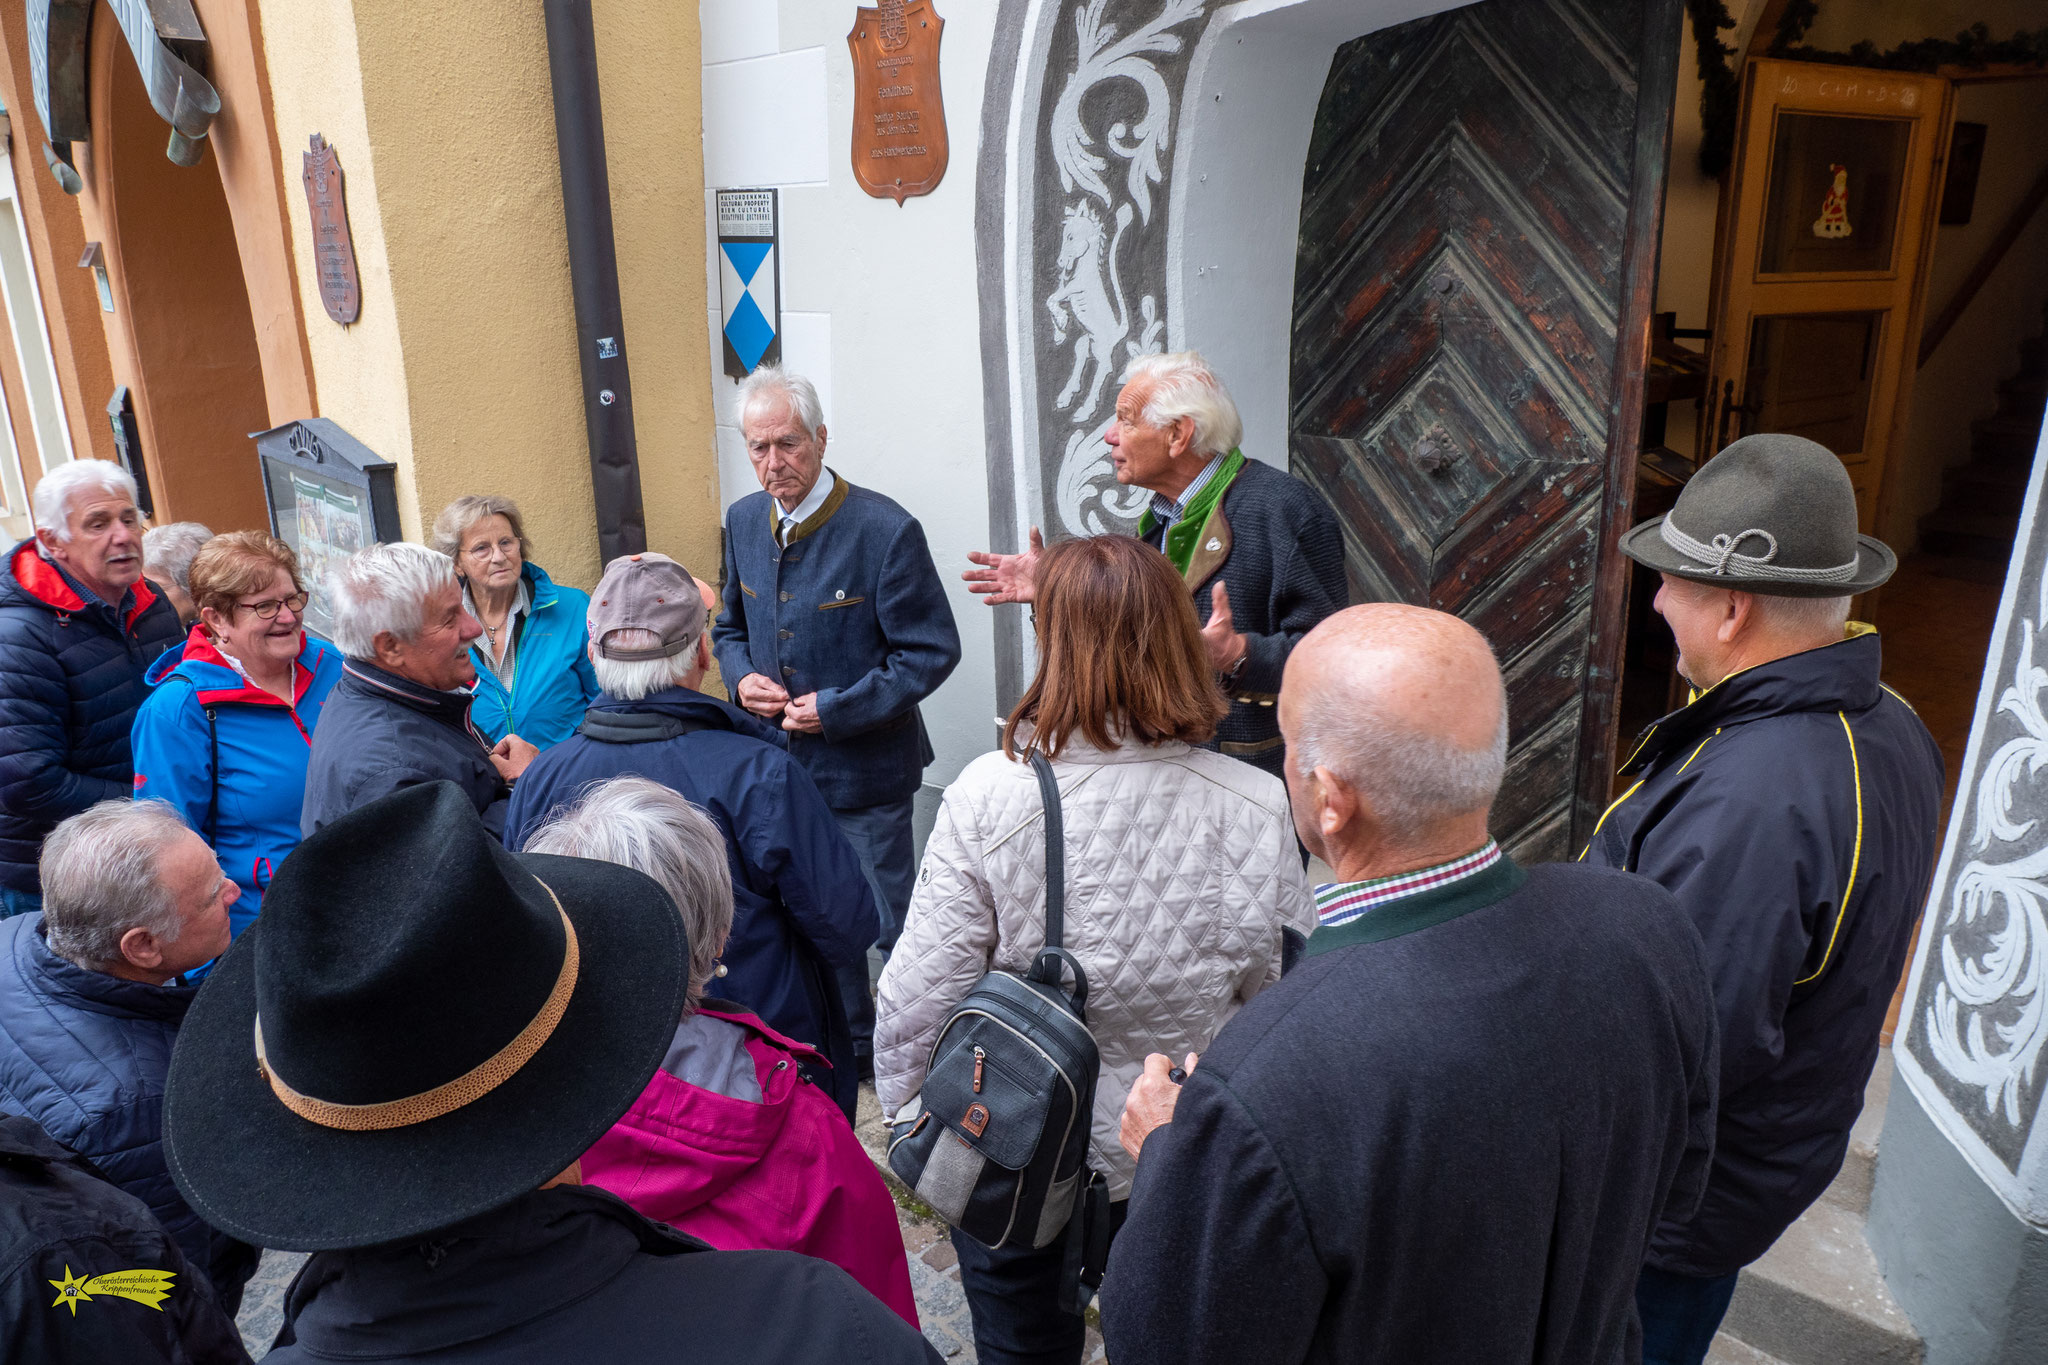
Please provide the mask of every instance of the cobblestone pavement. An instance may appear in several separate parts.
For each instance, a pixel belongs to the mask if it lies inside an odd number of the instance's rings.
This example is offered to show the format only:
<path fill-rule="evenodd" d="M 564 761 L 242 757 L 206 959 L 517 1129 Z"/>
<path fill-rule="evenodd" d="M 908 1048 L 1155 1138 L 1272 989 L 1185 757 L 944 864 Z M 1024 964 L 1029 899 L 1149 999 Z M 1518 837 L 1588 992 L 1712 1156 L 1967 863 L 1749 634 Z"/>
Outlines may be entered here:
<path fill-rule="evenodd" d="M 898 1215 L 923 1332 L 949 1365 L 972 1365 L 976 1360 L 970 1315 L 960 1283 L 957 1259 L 943 1223 L 920 1210 L 907 1207 L 899 1189 Z M 303 1254 L 266 1250 L 256 1275 L 246 1287 L 238 1322 L 246 1346 L 258 1360 L 268 1351 L 280 1324 L 283 1293 L 305 1258 Z M 863 1085 L 857 1130 L 879 1164 L 885 1134 L 871 1086 Z M 1097 1365 L 1104 1359 L 1101 1338 L 1091 1321 L 1084 1358 L 1085 1365 Z"/>

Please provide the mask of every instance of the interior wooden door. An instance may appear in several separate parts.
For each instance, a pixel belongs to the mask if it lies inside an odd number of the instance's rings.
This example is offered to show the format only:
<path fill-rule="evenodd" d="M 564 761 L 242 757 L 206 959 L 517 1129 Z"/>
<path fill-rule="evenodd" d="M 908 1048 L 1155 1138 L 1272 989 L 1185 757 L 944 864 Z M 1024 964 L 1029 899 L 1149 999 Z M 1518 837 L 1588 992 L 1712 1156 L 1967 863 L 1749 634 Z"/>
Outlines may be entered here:
<path fill-rule="evenodd" d="M 1305 169 L 1295 300 L 1289 427 L 1291 468 L 1326 496 L 1343 523 L 1355 598 L 1427 604 L 1468 618 L 1493 643 L 1509 683 L 1512 745 L 1508 780 L 1494 812 L 1495 836 L 1522 858 L 1563 857 L 1604 803 L 1610 773 L 1615 689 L 1626 589 L 1614 540 L 1628 520 L 1641 416 L 1642 382 L 1678 46 L 1676 0 L 1485 0 L 1351 42 L 1333 59 Z"/>
<path fill-rule="evenodd" d="M 1710 401 L 1702 407 L 1704 455 L 1749 432 L 1790 432 L 1817 440 L 1844 460 L 1856 489 L 1862 531 L 1872 533 L 1886 466 L 1898 438 L 1904 387 L 1910 380 L 1939 161 L 1946 144 L 1951 86 L 1941 78 L 1780 60 L 1758 60 L 1748 66 L 1737 152 L 1717 240 Z"/>

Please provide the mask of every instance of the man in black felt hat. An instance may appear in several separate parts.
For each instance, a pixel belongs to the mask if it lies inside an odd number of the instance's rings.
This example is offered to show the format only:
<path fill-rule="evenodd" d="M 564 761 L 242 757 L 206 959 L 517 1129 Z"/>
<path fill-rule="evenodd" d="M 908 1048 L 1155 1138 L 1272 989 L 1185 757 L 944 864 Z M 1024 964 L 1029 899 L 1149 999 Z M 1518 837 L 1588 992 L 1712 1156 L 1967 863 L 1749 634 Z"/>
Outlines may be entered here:
<path fill-rule="evenodd" d="M 1706 942 L 1721 1032 L 1721 1088 L 1714 1164 L 1698 1211 L 1657 1229 L 1638 1288 L 1647 1365 L 1699 1365 L 1746 1265 L 1760 1257 L 1836 1176 L 1876 1058 L 1882 1025 L 1933 870 L 1943 776 L 1941 753 L 1911 707 L 1882 684 L 1876 631 L 1847 619 L 1851 598 L 1881 585 L 1897 567 L 1890 549 L 1858 532 L 1854 489 L 1840 461 L 1823 446 L 1796 436 L 1771 434 L 1741 438 L 1700 469 L 1668 516 L 1639 525 L 1622 539 L 1623 552 L 1663 575 L 1655 605 L 1672 629 L 1693 699 L 1646 731 L 1623 767 L 1629 785 L 1601 818 L 1582 860 L 1646 874 L 1674 893 Z"/>
<path fill-rule="evenodd" d="M 785 1252 L 719 1252 L 580 1182 L 580 1155 L 630 1106 L 660 1063 L 682 1013 L 689 958 L 679 913 L 655 881 L 615 864 L 503 850 L 459 787 L 445 781 L 408 788 L 344 815 L 308 838 L 276 871 L 261 918 L 222 960 L 189 1012 L 171 1066 L 164 1136 L 172 1173 L 192 1206 L 217 1226 L 258 1245 L 316 1252 L 292 1285 L 272 1361 L 461 1359 L 524 1361 L 937 1362 L 925 1340 L 835 1265 Z"/>

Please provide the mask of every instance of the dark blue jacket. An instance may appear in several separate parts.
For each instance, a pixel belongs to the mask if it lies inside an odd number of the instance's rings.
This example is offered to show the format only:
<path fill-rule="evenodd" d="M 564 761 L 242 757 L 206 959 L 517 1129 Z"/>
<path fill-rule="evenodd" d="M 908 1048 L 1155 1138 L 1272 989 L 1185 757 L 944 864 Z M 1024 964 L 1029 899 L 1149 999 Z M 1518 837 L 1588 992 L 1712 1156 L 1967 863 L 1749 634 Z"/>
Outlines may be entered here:
<path fill-rule="evenodd" d="M 247 1365 L 249 1359 L 231 1317 L 193 1275 L 187 1259 L 143 1203 L 109 1183 L 91 1164 L 54 1141 L 29 1119 L 0 1114 L 0 1360 L 50 1365 Z M 59 1309 L 52 1285 L 136 1270 L 168 1271 L 169 1291 L 160 1303 L 98 1294 Z"/>
<path fill-rule="evenodd" d="M 43 839 L 57 823 L 101 801 L 132 796 L 130 725 L 146 694 L 144 673 L 183 634 L 174 609 L 142 580 L 134 584 L 120 609 L 86 597 L 28 541 L 16 545 L 0 575 L 0 885 L 30 893 L 38 889 L 37 861 Z"/>
<path fill-rule="evenodd" d="M 713 631 L 715 653 L 728 688 L 750 673 L 760 673 L 798 697 L 817 692 L 822 735 L 791 734 L 790 753 L 806 768 L 831 808 L 850 809 L 907 799 L 915 793 L 933 753 L 918 707 L 956 667 L 962 652 L 950 605 L 918 521 L 886 496 L 850 485 L 835 472 L 836 484 L 821 509 L 796 528 L 788 548 L 778 546 L 773 532 L 780 512 L 765 490 L 741 499 L 729 510 L 726 521 L 722 612 Z"/>
<path fill-rule="evenodd" d="M 509 788 L 490 760 L 490 745 L 469 721 L 471 695 L 429 689 L 364 661 L 349 659 L 323 710 L 323 722 L 315 734 L 307 769 L 300 829 L 306 836 L 348 812 L 405 787 L 442 780 L 454 781 L 470 798 L 493 835 L 501 833 Z"/>
<path fill-rule="evenodd" d="M 1881 649 L 1875 632 L 1853 624 L 1850 639 L 1734 674 L 1651 728 L 1623 769 L 1637 779 L 1602 817 L 1584 859 L 1644 874 L 1670 889 L 1705 940 L 1721 1028 L 1720 1107 L 1712 1175 L 1697 1214 L 1661 1226 L 1648 1259 L 1661 1269 L 1701 1277 L 1725 1276 L 1759 1257 L 1836 1176 L 1879 1049 L 1880 1032 L 1931 880 L 1943 783 L 1941 752 L 1909 705 L 1879 684 Z"/>
<path fill-rule="evenodd" d="M 707 812 L 725 837 L 736 905 L 732 932 L 722 958 L 729 974 L 715 983 L 716 995 L 737 1002 L 789 1037 L 815 1045 L 832 1064 L 834 1074 L 819 1081 L 851 1113 L 857 1086 L 851 1039 L 831 968 L 860 962 L 879 933 L 878 912 L 861 865 L 813 782 L 780 746 L 781 731 L 729 704 L 687 689 L 670 687 L 635 703 L 600 697 L 580 733 L 538 756 L 516 784 L 505 826 L 505 845 L 516 850 L 557 808 L 572 802 L 590 785 L 629 773 L 667 785 Z"/>
<path fill-rule="evenodd" d="M 137 714 L 132 733 L 136 799 L 165 799 L 212 845 L 224 874 L 236 882 L 242 896 L 229 910 L 232 933 L 238 936 L 256 917 L 275 867 L 299 844 L 303 796 L 313 737 L 327 697 L 343 672 L 339 650 L 306 636 L 295 669 L 295 703 L 291 706 L 250 682 L 231 666 L 202 627 L 195 627 L 182 650 L 167 652 L 148 673 L 152 693 Z"/>
<path fill-rule="evenodd" d="M 35 912 L 0 921 L 0 1109 L 34 1119 L 49 1135 L 95 1163 L 116 1184 L 148 1205 L 195 1266 L 205 1270 L 231 1314 L 257 1262 L 256 1250 L 212 1228 L 188 1207 L 168 1172 L 162 1148 L 162 1117 L 165 1083 L 173 1045 L 196 987 L 133 982 L 77 966 L 51 952 L 42 933 L 43 915 Z"/>
<path fill-rule="evenodd" d="M 470 716 L 475 725 L 493 744 L 511 732 L 544 750 L 573 734 L 586 709 L 600 691 L 586 650 L 588 595 L 577 588 L 558 585 L 538 566 L 529 562 L 523 568 L 532 606 L 518 629 L 513 685 L 508 691 L 486 660 L 487 642 L 480 638 L 471 648 L 478 679 Z"/>

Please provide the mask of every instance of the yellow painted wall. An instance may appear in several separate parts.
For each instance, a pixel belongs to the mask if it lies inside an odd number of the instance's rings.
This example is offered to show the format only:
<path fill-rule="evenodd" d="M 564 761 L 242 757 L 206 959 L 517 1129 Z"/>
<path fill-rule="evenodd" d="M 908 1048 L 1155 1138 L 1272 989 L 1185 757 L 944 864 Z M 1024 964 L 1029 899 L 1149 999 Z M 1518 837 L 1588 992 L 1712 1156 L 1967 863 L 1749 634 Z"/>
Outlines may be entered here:
<path fill-rule="evenodd" d="M 540 5 L 476 6 L 472 0 L 262 0 L 278 134 L 295 171 L 308 134 L 320 130 L 339 150 L 364 288 L 362 320 L 343 330 L 319 308 L 304 194 L 293 195 L 293 235 L 322 412 L 400 464 L 400 505 L 408 538 L 420 539 L 444 504 L 465 493 L 506 493 L 520 502 L 537 560 L 559 579 L 587 587 L 597 578 L 598 554 L 544 30 Z M 668 0 L 600 0 L 594 5 L 625 322 L 651 546 L 715 573 L 718 516 L 708 394 L 689 382 L 707 368 L 699 80 L 700 46 L 695 7 Z"/>

